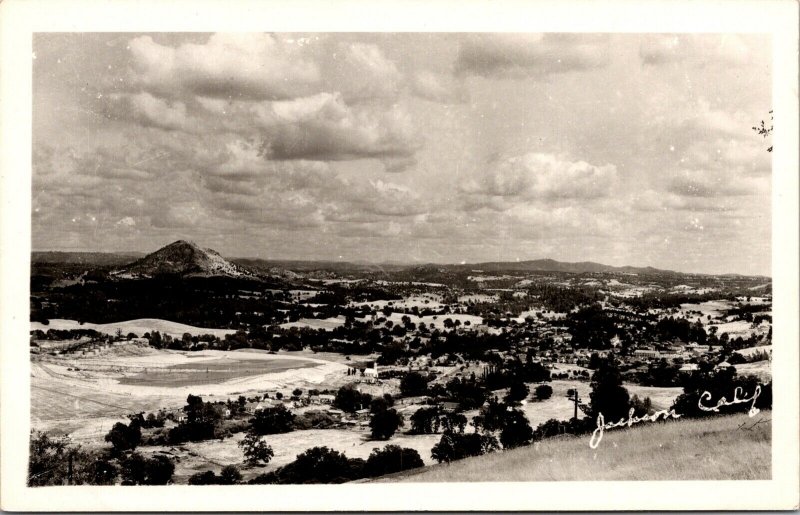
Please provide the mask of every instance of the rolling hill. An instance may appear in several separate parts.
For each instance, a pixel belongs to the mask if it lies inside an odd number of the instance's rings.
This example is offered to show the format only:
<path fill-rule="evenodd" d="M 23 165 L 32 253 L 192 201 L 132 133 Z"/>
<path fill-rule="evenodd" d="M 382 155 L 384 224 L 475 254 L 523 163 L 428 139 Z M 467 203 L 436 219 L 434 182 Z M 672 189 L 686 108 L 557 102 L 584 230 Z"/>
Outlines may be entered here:
<path fill-rule="evenodd" d="M 113 271 L 111 275 L 117 278 L 144 278 L 165 275 L 178 275 L 184 277 L 215 277 L 219 276 L 240 278 L 247 277 L 255 277 L 254 273 L 243 267 L 227 260 L 214 250 L 201 248 L 192 242 L 178 240 L 120 269 Z"/>
<path fill-rule="evenodd" d="M 380 478 L 380 482 L 563 481 L 618 480 L 762 480 L 771 479 L 771 412 L 765 411 L 751 418 L 744 414 L 711 417 L 704 419 L 686 419 L 644 424 L 627 429 L 615 429 L 606 431 L 597 449 L 589 448 L 589 435 L 554 437 L 528 446 L 458 461 L 410 470 Z"/>

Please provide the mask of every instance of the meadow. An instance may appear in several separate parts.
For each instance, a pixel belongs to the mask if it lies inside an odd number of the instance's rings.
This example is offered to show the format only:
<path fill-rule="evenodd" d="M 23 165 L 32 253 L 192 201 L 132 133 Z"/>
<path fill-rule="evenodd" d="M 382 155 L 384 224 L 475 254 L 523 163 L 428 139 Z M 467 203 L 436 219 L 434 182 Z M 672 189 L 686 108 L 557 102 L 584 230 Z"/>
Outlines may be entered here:
<path fill-rule="evenodd" d="M 557 437 L 534 443 L 530 446 L 467 459 L 447 464 L 440 464 L 384 477 L 380 481 L 403 482 L 479 482 L 502 481 L 581 481 L 604 480 L 766 480 L 771 478 L 771 411 L 765 411 L 751 418 L 745 414 L 688 420 L 674 420 L 606 431 L 598 448 L 593 451 L 589 446 L 589 435 Z"/>

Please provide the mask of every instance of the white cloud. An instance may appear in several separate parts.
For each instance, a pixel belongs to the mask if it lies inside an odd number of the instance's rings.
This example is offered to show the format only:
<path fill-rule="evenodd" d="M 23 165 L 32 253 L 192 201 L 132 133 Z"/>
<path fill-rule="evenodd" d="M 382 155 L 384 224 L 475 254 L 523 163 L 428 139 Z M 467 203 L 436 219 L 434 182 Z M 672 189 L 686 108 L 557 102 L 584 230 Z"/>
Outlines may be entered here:
<path fill-rule="evenodd" d="M 227 33 L 212 35 L 205 44 L 184 43 L 176 48 L 158 44 L 149 36 L 140 36 L 130 41 L 129 46 L 133 59 L 135 83 L 161 95 L 172 95 L 181 91 L 212 98 L 275 99 L 293 98 L 312 88 L 320 79 L 319 67 L 307 58 L 305 49 L 296 42 L 291 43 L 271 34 L 252 34 Z"/>
<path fill-rule="evenodd" d="M 609 195 L 617 178 L 616 166 L 610 164 L 599 166 L 582 161 L 572 161 L 563 156 L 539 153 L 529 153 L 524 155 L 501 159 L 491 164 L 489 169 L 466 183 L 462 188 L 473 207 L 478 207 L 482 204 L 500 210 L 505 210 L 515 201 L 538 199 L 552 201 L 563 199 L 595 199 Z"/>
<path fill-rule="evenodd" d="M 749 62 L 751 52 L 745 41 L 739 36 L 735 34 L 668 34 L 666 35 L 651 35 L 643 36 L 640 44 L 639 53 L 640 57 L 645 64 L 652 65 L 659 65 L 673 63 L 687 63 L 694 66 L 704 66 L 708 65 L 719 66 L 742 65 Z"/>
<path fill-rule="evenodd" d="M 465 38 L 461 44 L 455 66 L 456 72 L 465 75 L 498 76 L 533 76 L 542 77 L 550 74 L 584 70 L 602 67 L 608 63 L 608 36 L 585 34 L 516 34 L 494 33 L 492 34 L 475 34 Z"/>
<path fill-rule="evenodd" d="M 261 128 L 264 141 L 262 151 L 267 159 L 347 160 L 366 158 L 394 158 L 411 157 L 419 146 L 410 116 L 399 106 L 376 110 L 368 106 L 348 106 L 339 94 L 323 93 L 290 101 L 263 103 L 253 106 L 257 122 Z"/>

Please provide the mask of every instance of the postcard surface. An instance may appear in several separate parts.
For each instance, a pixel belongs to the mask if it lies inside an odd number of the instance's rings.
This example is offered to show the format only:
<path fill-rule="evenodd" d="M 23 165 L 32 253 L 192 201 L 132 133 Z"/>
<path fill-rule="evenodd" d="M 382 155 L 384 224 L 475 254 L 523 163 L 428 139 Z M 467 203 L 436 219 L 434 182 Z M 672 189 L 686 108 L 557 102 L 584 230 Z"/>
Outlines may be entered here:
<path fill-rule="evenodd" d="M 2 303 L 2 508 L 12 510 L 407 510 L 796 509 L 798 504 L 798 343 L 797 4 L 791 2 L 638 4 L 436 3 L 157 4 L 14 2 L 0 6 L 2 77 Z"/>

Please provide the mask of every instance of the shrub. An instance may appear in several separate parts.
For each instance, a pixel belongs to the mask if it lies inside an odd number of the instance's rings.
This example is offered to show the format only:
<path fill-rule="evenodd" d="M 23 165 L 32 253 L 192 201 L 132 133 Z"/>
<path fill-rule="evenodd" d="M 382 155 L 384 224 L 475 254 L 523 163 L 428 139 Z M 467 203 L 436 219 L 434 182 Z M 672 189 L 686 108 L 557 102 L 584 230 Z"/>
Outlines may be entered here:
<path fill-rule="evenodd" d="M 241 482 L 242 476 L 238 468 L 234 465 L 229 465 L 222 468 L 220 473 L 219 480 L 219 484 L 226 485 L 230 485 L 235 484 Z"/>

